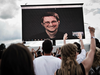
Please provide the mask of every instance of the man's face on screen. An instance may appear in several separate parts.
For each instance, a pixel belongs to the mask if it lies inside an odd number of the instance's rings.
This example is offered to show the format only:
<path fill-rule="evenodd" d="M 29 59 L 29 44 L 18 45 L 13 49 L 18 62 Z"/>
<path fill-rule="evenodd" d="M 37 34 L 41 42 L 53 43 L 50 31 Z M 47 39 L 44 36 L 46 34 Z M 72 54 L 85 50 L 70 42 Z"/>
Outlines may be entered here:
<path fill-rule="evenodd" d="M 42 24 L 45 28 L 46 30 L 50 32 L 54 32 L 58 30 L 58 28 L 60 21 L 56 21 L 58 20 L 53 16 L 45 16 L 43 20 L 43 24 Z"/>

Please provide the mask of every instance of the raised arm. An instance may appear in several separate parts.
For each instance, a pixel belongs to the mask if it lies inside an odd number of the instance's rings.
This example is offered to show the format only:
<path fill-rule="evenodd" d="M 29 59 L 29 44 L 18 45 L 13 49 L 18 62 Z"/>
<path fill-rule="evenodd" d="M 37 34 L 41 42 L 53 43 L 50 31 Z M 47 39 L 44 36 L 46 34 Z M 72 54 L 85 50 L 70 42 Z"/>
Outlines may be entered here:
<path fill-rule="evenodd" d="M 81 50 L 84 49 L 85 49 L 84 46 L 82 39 L 82 35 L 79 31 L 78 36 L 78 37 L 80 41 L 81 46 Z"/>
<path fill-rule="evenodd" d="M 37 57 L 37 53 L 32 47 L 32 51 L 35 53 L 35 57 Z"/>
<path fill-rule="evenodd" d="M 78 36 L 78 37 L 80 41 L 81 49 L 81 53 L 77 55 L 77 59 L 76 59 L 79 64 L 86 58 L 86 51 L 84 47 L 84 45 L 82 39 L 82 35 L 79 31 Z"/>
<path fill-rule="evenodd" d="M 59 50 L 59 49 L 57 47 L 56 52 L 57 55 Z"/>
<path fill-rule="evenodd" d="M 40 45 L 39 47 L 36 51 L 36 52 L 40 50 Z"/>
<path fill-rule="evenodd" d="M 67 38 L 68 34 L 66 32 L 63 37 L 64 44 L 66 44 L 66 40 L 68 37 Z"/>
<path fill-rule="evenodd" d="M 91 38 L 90 51 L 88 53 L 86 58 L 82 63 L 85 69 L 86 75 L 88 75 L 88 73 L 93 63 L 95 51 L 96 45 L 94 36 L 95 36 L 94 32 L 95 34 L 95 29 L 93 27 L 89 27 L 89 31 L 90 31 Z"/>

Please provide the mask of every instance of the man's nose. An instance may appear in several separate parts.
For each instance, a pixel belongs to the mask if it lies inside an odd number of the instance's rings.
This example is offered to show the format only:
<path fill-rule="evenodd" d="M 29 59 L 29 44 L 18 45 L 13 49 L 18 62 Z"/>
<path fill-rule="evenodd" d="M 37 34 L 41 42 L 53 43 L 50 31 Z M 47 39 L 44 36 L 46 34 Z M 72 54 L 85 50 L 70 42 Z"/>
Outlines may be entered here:
<path fill-rule="evenodd" d="M 52 26 L 53 25 L 51 21 L 49 25 Z"/>

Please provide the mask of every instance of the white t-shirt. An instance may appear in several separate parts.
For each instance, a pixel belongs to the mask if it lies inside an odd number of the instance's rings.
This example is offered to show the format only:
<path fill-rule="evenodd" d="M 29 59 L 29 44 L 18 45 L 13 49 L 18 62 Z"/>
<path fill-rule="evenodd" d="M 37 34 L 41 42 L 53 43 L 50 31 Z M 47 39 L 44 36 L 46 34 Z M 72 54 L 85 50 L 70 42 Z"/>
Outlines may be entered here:
<path fill-rule="evenodd" d="M 77 58 L 76 61 L 80 64 L 86 57 L 86 53 L 85 49 L 82 49 L 80 54 L 78 56 L 77 54 Z"/>
<path fill-rule="evenodd" d="M 43 56 L 35 58 L 33 61 L 35 73 L 37 75 L 54 75 L 55 71 L 60 68 L 61 64 L 61 59 L 58 58 L 50 55 L 51 56 Z"/>

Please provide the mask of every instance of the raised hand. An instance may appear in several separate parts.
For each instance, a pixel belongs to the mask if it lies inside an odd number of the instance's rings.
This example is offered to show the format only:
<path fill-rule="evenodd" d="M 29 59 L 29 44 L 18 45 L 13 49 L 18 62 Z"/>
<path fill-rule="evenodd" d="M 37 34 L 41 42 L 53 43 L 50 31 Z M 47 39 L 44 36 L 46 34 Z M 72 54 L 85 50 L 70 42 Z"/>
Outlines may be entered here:
<path fill-rule="evenodd" d="M 88 28 L 90 32 L 91 36 L 94 36 L 95 30 L 95 28 L 89 26 Z"/>
<path fill-rule="evenodd" d="M 68 34 L 66 33 L 65 32 L 63 39 L 66 40 L 68 38 Z"/>
<path fill-rule="evenodd" d="M 82 35 L 79 31 L 78 36 L 79 37 L 77 38 L 82 39 Z"/>
<path fill-rule="evenodd" d="M 66 39 L 68 38 L 68 34 L 66 32 L 63 37 L 64 44 L 66 44 Z"/>

